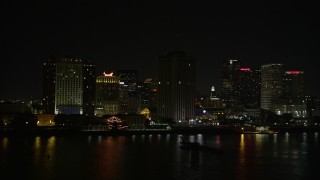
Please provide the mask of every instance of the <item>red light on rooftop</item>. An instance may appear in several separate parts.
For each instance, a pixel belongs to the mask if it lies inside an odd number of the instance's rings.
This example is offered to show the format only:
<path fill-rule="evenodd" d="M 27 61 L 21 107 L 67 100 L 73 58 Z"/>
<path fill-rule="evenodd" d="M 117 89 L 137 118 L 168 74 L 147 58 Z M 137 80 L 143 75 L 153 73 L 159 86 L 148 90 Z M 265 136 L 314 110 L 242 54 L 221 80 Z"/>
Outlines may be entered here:
<path fill-rule="evenodd" d="M 155 88 L 154 87 L 153 92 L 157 92 L 157 89 Z"/>
<path fill-rule="evenodd" d="M 296 70 L 292 71 L 288 71 L 285 73 L 293 75 L 298 74 L 303 74 L 303 71 L 299 71 Z"/>
<path fill-rule="evenodd" d="M 251 71 L 251 68 L 240 68 L 241 71 Z"/>

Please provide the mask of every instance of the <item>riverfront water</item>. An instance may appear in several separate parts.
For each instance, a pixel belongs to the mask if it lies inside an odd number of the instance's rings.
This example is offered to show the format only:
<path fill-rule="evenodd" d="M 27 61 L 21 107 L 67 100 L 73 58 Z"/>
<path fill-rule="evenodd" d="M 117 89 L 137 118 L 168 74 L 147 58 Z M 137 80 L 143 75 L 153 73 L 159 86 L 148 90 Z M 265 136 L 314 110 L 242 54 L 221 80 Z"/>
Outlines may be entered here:
<path fill-rule="evenodd" d="M 0 137 L 0 178 L 21 179 L 67 179 L 71 180 L 90 179 L 206 179 L 315 179 L 319 178 L 320 149 L 319 134 L 315 133 L 257 134 L 253 134 L 189 135 L 184 135 L 191 141 L 197 141 L 201 144 L 221 150 L 222 151 L 195 151 L 180 149 L 179 134 L 155 135 L 105 136 L 94 135 L 70 136 L 50 136 L 46 137 L 34 136 L 23 137 L 17 136 Z"/>

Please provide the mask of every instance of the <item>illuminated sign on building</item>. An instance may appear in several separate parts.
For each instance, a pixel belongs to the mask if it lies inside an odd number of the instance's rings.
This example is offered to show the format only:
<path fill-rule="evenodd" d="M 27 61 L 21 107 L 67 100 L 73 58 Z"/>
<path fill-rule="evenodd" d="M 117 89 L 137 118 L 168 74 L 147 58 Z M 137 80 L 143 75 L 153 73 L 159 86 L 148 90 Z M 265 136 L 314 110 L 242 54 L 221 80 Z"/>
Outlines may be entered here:
<path fill-rule="evenodd" d="M 107 73 L 103 72 L 103 75 L 106 76 L 113 76 L 113 72 L 109 73 Z"/>
<path fill-rule="evenodd" d="M 286 74 L 296 75 L 297 74 L 302 74 L 305 72 L 301 71 L 294 70 L 292 71 L 286 71 Z"/>
<path fill-rule="evenodd" d="M 251 71 L 251 69 L 249 68 L 240 68 L 241 71 Z"/>

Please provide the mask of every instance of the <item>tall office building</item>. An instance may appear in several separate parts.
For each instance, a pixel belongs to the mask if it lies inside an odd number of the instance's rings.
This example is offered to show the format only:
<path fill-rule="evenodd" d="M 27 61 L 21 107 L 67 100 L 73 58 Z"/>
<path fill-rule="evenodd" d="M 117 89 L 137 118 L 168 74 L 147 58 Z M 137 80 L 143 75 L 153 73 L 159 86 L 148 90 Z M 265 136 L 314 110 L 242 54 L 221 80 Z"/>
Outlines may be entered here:
<path fill-rule="evenodd" d="M 123 113 L 137 113 L 140 108 L 139 107 L 140 101 L 139 103 L 140 98 L 138 93 L 137 92 L 137 78 L 138 74 L 136 70 L 118 70 L 116 74 L 119 78 L 120 82 L 120 112 Z"/>
<path fill-rule="evenodd" d="M 83 67 L 83 114 L 87 116 L 94 116 L 95 100 L 95 89 L 96 81 L 95 68 L 95 64 L 91 62 L 84 62 Z"/>
<path fill-rule="evenodd" d="M 195 117 L 195 102 L 195 62 L 193 58 L 187 57 L 186 52 L 177 51 L 173 51 L 175 52 L 170 52 L 165 56 L 158 58 L 158 79 L 159 83 L 158 88 L 158 109 L 157 107 L 158 115 L 160 120 L 173 120 L 178 123 L 187 123 Z"/>
<path fill-rule="evenodd" d="M 72 58 L 61 58 L 57 59 L 51 58 L 44 62 L 43 71 L 43 102 L 45 113 L 50 114 L 76 114 L 93 115 L 94 98 L 95 72 L 95 65 L 91 62 L 87 62 L 80 59 Z"/>
<path fill-rule="evenodd" d="M 56 68 L 56 59 L 54 58 L 50 58 L 44 62 L 43 67 L 43 83 L 42 94 L 43 100 L 42 98 L 43 109 L 45 114 L 54 114 L 55 112 L 55 88 Z"/>
<path fill-rule="evenodd" d="M 298 101 L 302 101 L 304 98 L 304 72 L 302 71 L 298 71 L 294 70 L 296 71 L 286 71 L 284 75 L 284 97 L 286 97 L 289 101 L 290 102 L 294 104 L 299 103 Z"/>
<path fill-rule="evenodd" d="M 235 107 L 239 102 L 239 98 L 236 93 L 239 81 L 239 77 L 240 63 L 238 60 L 228 59 L 222 63 L 222 87 L 221 91 L 222 95 L 222 99 L 225 104 L 226 107 L 229 108 Z"/>
<path fill-rule="evenodd" d="M 95 115 L 100 117 L 107 114 L 111 115 L 118 114 L 119 112 L 119 90 L 120 82 L 118 77 L 114 76 L 113 77 L 113 73 L 108 74 L 104 73 L 103 75 L 97 77 L 96 82 L 96 100 Z"/>
<path fill-rule="evenodd" d="M 250 108 L 248 109 L 256 108 L 260 108 L 260 91 L 261 87 L 260 82 L 261 81 L 260 70 L 254 70 L 250 68 L 245 68 L 241 67 L 239 73 L 239 80 L 236 92 L 236 95 L 239 99 L 239 104 L 244 108 Z"/>
<path fill-rule="evenodd" d="M 55 114 L 83 114 L 83 63 L 81 59 L 66 58 L 56 63 L 56 76 L 55 97 Z"/>
<path fill-rule="evenodd" d="M 141 95 L 141 109 L 147 108 L 153 111 L 153 113 L 156 109 L 156 102 L 157 88 L 155 80 L 151 78 L 148 78 L 143 81 L 145 82 L 141 82 L 138 87 Z"/>
<path fill-rule="evenodd" d="M 261 66 L 261 108 L 267 110 L 272 110 L 272 106 L 277 104 L 279 101 L 283 96 L 283 65 L 281 64 L 267 64 Z"/>

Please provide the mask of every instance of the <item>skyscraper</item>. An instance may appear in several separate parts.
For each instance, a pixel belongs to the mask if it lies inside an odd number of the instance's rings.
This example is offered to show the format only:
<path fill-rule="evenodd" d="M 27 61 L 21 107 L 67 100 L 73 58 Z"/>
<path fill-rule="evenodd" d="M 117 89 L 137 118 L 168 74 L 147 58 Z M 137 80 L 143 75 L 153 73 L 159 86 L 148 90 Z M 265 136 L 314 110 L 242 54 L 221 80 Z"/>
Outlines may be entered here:
<path fill-rule="evenodd" d="M 272 106 L 278 103 L 281 98 L 282 98 L 283 94 L 283 65 L 281 64 L 266 64 L 261 66 L 261 108 L 267 110 L 272 110 Z"/>
<path fill-rule="evenodd" d="M 156 108 L 156 101 L 157 89 L 155 80 L 151 78 L 148 78 L 143 81 L 145 82 L 141 82 L 141 84 L 137 87 L 139 87 L 139 91 L 141 95 L 141 108 L 147 108 L 152 111 L 155 112 Z"/>
<path fill-rule="evenodd" d="M 159 82 L 158 91 L 158 108 L 157 108 L 159 119 L 165 121 L 170 121 L 172 120 L 179 123 L 187 123 L 194 118 L 194 114 L 195 88 L 195 62 L 193 58 L 187 57 L 186 52 L 177 51 L 173 51 L 175 52 L 170 52 L 165 56 L 158 58 L 158 78 Z"/>
<path fill-rule="evenodd" d="M 120 112 L 123 113 L 137 113 L 139 104 L 139 100 L 140 100 L 136 90 L 137 82 L 137 78 L 138 74 L 136 70 L 118 70 L 117 73 L 118 78 L 119 76 L 120 84 Z"/>
<path fill-rule="evenodd" d="M 290 102 L 295 104 L 300 102 L 296 102 L 304 99 L 304 73 L 303 71 L 299 71 L 293 70 L 295 71 L 286 71 L 284 75 L 284 95 Z"/>
<path fill-rule="evenodd" d="M 83 64 L 81 59 L 66 58 L 56 63 L 56 75 L 55 96 L 55 114 L 83 114 Z"/>
<path fill-rule="evenodd" d="M 54 114 L 55 112 L 55 88 L 56 68 L 56 59 L 54 58 L 50 58 L 44 62 L 43 65 L 43 83 L 42 94 L 43 100 L 42 98 L 43 109 L 45 114 Z"/>
<path fill-rule="evenodd" d="M 95 112 L 96 116 L 101 116 L 107 114 L 111 115 L 118 114 L 119 112 L 119 88 L 120 82 L 118 77 L 114 76 L 113 77 L 113 73 L 108 74 L 104 73 L 103 75 L 97 77 L 96 82 L 96 91 L 97 89 L 96 96 L 96 108 Z"/>
<path fill-rule="evenodd" d="M 239 75 L 240 63 L 238 60 L 228 59 L 227 60 L 223 62 L 222 67 L 222 93 L 222 99 L 225 104 L 227 108 L 231 108 L 235 106 L 239 103 L 239 98 L 236 93 L 239 81 Z"/>
<path fill-rule="evenodd" d="M 261 85 L 260 83 L 261 79 L 260 70 L 254 70 L 250 68 L 245 68 L 241 67 L 239 73 L 239 80 L 236 92 L 236 95 L 239 99 L 239 104 L 244 108 L 260 108 L 260 95 Z"/>
<path fill-rule="evenodd" d="M 50 114 L 78 114 L 93 115 L 94 98 L 95 72 L 95 65 L 91 62 L 86 62 L 80 59 L 74 58 L 65 58 L 57 59 L 51 58 L 44 62 L 43 71 L 43 102 L 45 113 Z"/>
<path fill-rule="evenodd" d="M 87 116 L 92 116 L 94 115 L 95 99 L 95 91 L 96 79 L 95 68 L 95 64 L 91 62 L 84 62 L 83 67 L 83 114 Z"/>
<path fill-rule="evenodd" d="M 283 75 L 283 94 L 282 101 L 274 106 L 272 107 L 272 111 L 278 114 L 279 115 L 281 115 L 285 113 L 290 114 L 292 114 L 293 119 L 303 119 L 307 117 L 308 116 L 307 109 L 307 103 L 304 98 L 304 83 L 303 78 L 304 72 L 302 71 L 298 71 L 294 70 L 296 71 L 286 71 Z"/>

